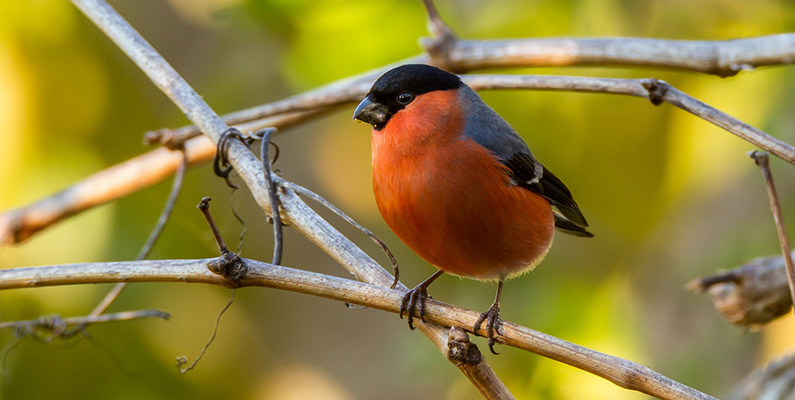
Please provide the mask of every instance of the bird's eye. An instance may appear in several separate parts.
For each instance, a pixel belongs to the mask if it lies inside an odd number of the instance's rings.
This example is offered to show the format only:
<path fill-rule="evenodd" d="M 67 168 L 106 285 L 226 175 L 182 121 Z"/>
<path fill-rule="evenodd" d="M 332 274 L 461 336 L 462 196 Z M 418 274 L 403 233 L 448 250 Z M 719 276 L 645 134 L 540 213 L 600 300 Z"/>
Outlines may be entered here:
<path fill-rule="evenodd" d="M 413 98 L 412 94 L 409 92 L 401 92 L 397 97 L 397 102 L 404 105 L 408 104 Z"/>

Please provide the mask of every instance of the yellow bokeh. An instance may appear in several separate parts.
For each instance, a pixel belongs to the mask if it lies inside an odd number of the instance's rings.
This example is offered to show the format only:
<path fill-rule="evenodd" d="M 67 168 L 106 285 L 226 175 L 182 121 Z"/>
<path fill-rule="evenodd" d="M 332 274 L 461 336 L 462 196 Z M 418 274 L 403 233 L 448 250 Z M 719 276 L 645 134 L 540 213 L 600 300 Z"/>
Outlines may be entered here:
<path fill-rule="evenodd" d="M 29 69 L 22 65 L 23 61 L 13 49 L 9 43 L 0 41 L 0 124 L 3 128 L 0 132 L 0 140 L 3 144 L 0 148 L 0 187 L 11 188 L 15 183 L 15 177 L 20 172 L 24 153 L 24 144 L 27 137 L 25 129 L 26 118 L 29 113 L 29 78 L 25 72 Z M 0 198 L 0 207 L 7 208 L 13 205 L 11 198 L 17 196 L 9 190 L 4 190 Z"/>

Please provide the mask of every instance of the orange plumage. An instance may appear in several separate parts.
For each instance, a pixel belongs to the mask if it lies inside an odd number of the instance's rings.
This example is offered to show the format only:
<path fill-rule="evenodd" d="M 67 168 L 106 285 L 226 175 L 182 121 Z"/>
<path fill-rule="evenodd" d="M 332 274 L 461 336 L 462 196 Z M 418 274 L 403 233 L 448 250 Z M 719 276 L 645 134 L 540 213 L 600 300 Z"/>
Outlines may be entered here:
<path fill-rule="evenodd" d="M 404 295 L 400 315 L 406 311 L 411 328 L 414 313 L 423 318 L 427 287 L 444 272 L 481 280 L 495 280 L 499 282 L 495 301 L 472 328 L 477 333 L 484 321 L 491 351 L 500 325 L 499 300 L 504 281 L 534 268 L 544 257 L 551 245 L 556 227 L 565 232 L 581 236 L 592 236 L 586 229 L 588 224 L 564 183 L 538 162 L 516 132 L 455 75 L 427 65 L 404 65 L 388 72 L 378 79 L 354 113 L 354 117 L 373 126 L 372 143 L 373 185 L 376 201 L 382 216 L 397 236 L 419 255 L 440 270 Z"/>
<path fill-rule="evenodd" d="M 456 91 L 439 91 L 422 95 L 395 116 L 383 130 L 374 132 L 372 138 L 373 187 L 377 204 L 384 219 L 398 237 L 423 258 L 441 270 L 456 275 L 484 280 L 502 280 L 530 270 L 542 259 L 551 245 L 554 232 L 554 219 L 549 201 L 538 195 L 512 184 L 507 169 L 490 152 L 470 139 L 460 139 L 463 121 Z"/>

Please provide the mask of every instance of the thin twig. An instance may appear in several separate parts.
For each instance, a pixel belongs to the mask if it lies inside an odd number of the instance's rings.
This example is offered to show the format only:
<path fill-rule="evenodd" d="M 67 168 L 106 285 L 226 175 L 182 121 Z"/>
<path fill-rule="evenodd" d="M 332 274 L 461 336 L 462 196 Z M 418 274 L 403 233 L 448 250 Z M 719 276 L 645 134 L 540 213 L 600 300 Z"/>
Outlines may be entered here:
<path fill-rule="evenodd" d="M 196 367 L 216 338 L 222 317 L 234 302 L 236 290 L 232 290 L 229 300 L 223 309 L 218 314 L 215 322 L 212 334 L 208 341 L 205 344 L 200 353 L 189 366 L 186 366 L 187 362 L 187 357 L 183 356 L 178 357 L 176 366 L 181 374 L 185 374 Z"/>
<path fill-rule="evenodd" d="M 663 399 L 712 399 L 712 397 L 665 377 L 646 367 L 626 360 L 589 349 L 504 320 L 502 334 L 496 339 L 503 344 L 525 350 L 559 361 L 602 377 L 622 387 L 642 392 Z M 170 260 L 94 263 L 0 270 L 0 290 L 5 289 L 126 281 L 135 282 L 179 282 L 212 284 L 229 287 L 231 282 L 209 271 L 205 266 L 216 259 L 200 259 L 196 260 Z M 397 313 L 405 291 L 397 290 L 322 274 L 244 259 L 248 267 L 247 275 L 240 281 L 241 286 L 259 286 L 299 292 Z M 457 327 L 469 332 L 481 313 L 429 299 L 426 305 L 426 320 L 447 327 Z"/>
<path fill-rule="evenodd" d="M 16 328 L 17 329 L 33 329 L 58 330 L 68 326 L 79 326 L 91 324 L 122 321 L 147 318 L 159 318 L 167 321 L 170 317 L 169 313 L 157 310 L 139 310 L 137 311 L 129 311 L 107 314 L 62 318 L 59 316 L 48 316 L 42 317 L 32 320 L 5 322 L 0 323 L 0 329 Z"/>
<path fill-rule="evenodd" d="M 761 169 L 766 185 L 769 198 L 771 211 L 773 215 L 783 256 L 785 261 L 791 298 L 795 305 L 795 266 L 792 259 L 791 249 L 786 229 L 783 218 L 780 204 L 770 168 L 769 163 L 769 158 L 767 153 L 758 151 L 753 151 L 748 154 Z M 792 309 L 795 313 L 795 308 Z"/>
<path fill-rule="evenodd" d="M 155 244 L 164 230 L 167 223 L 171 217 L 183 185 L 184 179 L 189 163 L 184 151 L 180 150 L 182 156 L 182 160 L 176 172 L 172 186 L 164 207 L 155 226 L 151 232 L 145 244 L 136 258 L 136 260 L 142 260 L 148 258 Z"/>
<path fill-rule="evenodd" d="M 203 197 L 197 207 L 205 218 L 207 223 L 210 228 L 220 253 L 223 254 L 230 252 L 227 245 L 222 236 L 213 218 L 209 211 L 209 209 L 211 198 L 207 197 Z"/>
<path fill-rule="evenodd" d="M 399 266 L 396 258 L 386 244 L 371 231 L 360 224 L 337 207 L 321 196 L 306 188 L 293 182 L 285 180 L 279 177 L 276 177 L 279 184 L 288 187 L 300 195 L 308 197 L 330 210 L 350 224 L 364 233 L 375 243 L 378 245 L 388 258 L 393 268 L 394 280 L 390 288 L 395 289 L 399 282 Z"/>
<path fill-rule="evenodd" d="M 216 176 L 221 177 L 225 180 L 226 185 L 231 188 L 230 197 L 230 207 L 232 214 L 236 221 L 241 224 L 242 228 L 240 234 L 236 254 L 241 254 L 245 242 L 245 238 L 247 231 L 247 226 L 244 220 L 237 211 L 233 201 L 231 200 L 239 188 L 231 179 L 231 175 L 233 168 L 230 164 L 226 156 L 228 147 L 231 140 L 235 139 L 240 141 L 248 147 L 255 140 L 244 136 L 239 129 L 232 127 L 228 127 L 221 135 L 217 145 L 217 149 L 213 161 L 213 170 Z M 209 214 L 205 212 L 205 217 L 209 218 Z"/>
<path fill-rule="evenodd" d="M 239 255 L 230 251 L 227 246 L 209 210 L 211 198 L 205 196 L 197 206 L 205 218 L 218 247 L 220 255 L 218 258 L 207 264 L 208 270 L 227 279 L 232 283 L 231 287 L 240 287 L 240 280 L 247 274 L 247 267 L 245 263 Z"/>
<path fill-rule="evenodd" d="M 274 175 L 271 170 L 271 161 L 269 157 L 269 149 L 271 136 L 277 131 L 275 128 L 267 128 L 257 132 L 253 135 L 259 138 L 261 142 L 260 158 L 263 166 L 265 180 L 271 205 L 271 216 L 274 232 L 274 248 L 272 260 L 272 264 L 280 265 L 281 263 L 283 248 L 283 226 L 278 204 L 277 187 L 274 181 Z M 278 151 L 274 161 L 278 158 Z"/>

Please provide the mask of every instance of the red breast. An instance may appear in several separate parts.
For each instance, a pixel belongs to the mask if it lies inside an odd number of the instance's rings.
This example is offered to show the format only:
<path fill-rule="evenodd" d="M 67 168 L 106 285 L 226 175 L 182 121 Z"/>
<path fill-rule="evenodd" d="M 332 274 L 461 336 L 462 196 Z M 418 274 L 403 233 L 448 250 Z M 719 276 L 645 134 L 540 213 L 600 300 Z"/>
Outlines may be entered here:
<path fill-rule="evenodd" d="M 484 280 L 495 280 L 509 278 L 530 270 L 541 261 L 551 245 L 554 233 L 554 217 L 548 200 L 511 182 L 509 171 L 490 151 L 462 134 L 465 122 L 458 90 L 441 90 L 422 94 L 392 118 L 382 130 L 373 130 L 372 141 L 373 185 L 377 205 L 383 217 L 398 237 L 423 258 L 443 271 L 457 275 Z"/>

